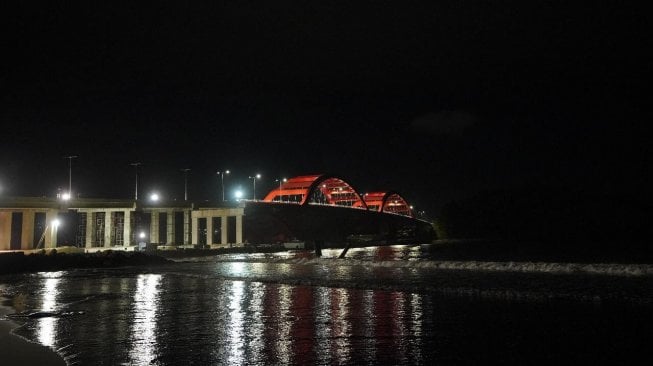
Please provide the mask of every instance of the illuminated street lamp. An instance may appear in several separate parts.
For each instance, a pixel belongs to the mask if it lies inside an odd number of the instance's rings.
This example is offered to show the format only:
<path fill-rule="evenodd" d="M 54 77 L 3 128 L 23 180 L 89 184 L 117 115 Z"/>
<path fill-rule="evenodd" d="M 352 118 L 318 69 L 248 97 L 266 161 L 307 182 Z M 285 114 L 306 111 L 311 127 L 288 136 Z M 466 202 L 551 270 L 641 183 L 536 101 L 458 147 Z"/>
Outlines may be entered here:
<path fill-rule="evenodd" d="M 192 170 L 189 168 L 185 168 L 180 170 L 184 172 L 184 201 L 187 201 L 187 183 L 188 171 Z"/>
<path fill-rule="evenodd" d="M 222 200 L 223 202 L 225 201 L 224 184 L 224 175 L 227 174 L 227 175 L 231 173 L 230 172 L 229 170 L 224 170 L 226 171 L 218 171 L 217 174 L 220 175 L 221 181 Z"/>
<path fill-rule="evenodd" d="M 234 196 L 238 202 L 241 198 L 242 200 L 243 194 L 242 190 L 239 189 L 234 192 Z"/>
<path fill-rule="evenodd" d="M 70 200 L 71 196 L 72 195 L 68 192 L 66 192 L 62 194 L 61 197 L 62 200 L 66 201 Z"/>
<path fill-rule="evenodd" d="M 155 193 L 151 193 L 150 198 L 151 201 L 154 202 L 155 202 L 159 201 L 160 197 L 158 193 L 154 192 Z"/>
<path fill-rule="evenodd" d="M 256 180 L 261 178 L 261 175 L 259 174 L 254 175 L 256 176 L 248 176 L 250 177 L 248 178 L 253 180 L 253 195 L 252 199 L 255 200 L 256 200 Z"/>
<path fill-rule="evenodd" d="M 142 164 L 139 162 L 135 162 L 130 164 L 131 165 L 135 167 L 135 200 L 139 199 L 138 198 L 138 166 Z"/>
<path fill-rule="evenodd" d="M 53 219 L 51 223 L 53 228 L 57 228 L 61 225 L 61 221 L 58 219 Z"/>
<path fill-rule="evenodd" d="M 288 182 L 286 178 L 281 178 L 279 179 L 274 180 L 279 183 L 279 202 L 282 202 L 282 199 L 283 195 L 281 195 L 282 183 Z"/>
<path fill-rule="evenodd" d="M 71 199 L 70 198 L 72 194 L 72 159 L 79 157 L 77 156 L 72 155 L 70 156 L 63 157 L 69 160 L 69 189 L 67 193 L 68 193 L 68 198 L 62 198 L 65 200 Z"/>

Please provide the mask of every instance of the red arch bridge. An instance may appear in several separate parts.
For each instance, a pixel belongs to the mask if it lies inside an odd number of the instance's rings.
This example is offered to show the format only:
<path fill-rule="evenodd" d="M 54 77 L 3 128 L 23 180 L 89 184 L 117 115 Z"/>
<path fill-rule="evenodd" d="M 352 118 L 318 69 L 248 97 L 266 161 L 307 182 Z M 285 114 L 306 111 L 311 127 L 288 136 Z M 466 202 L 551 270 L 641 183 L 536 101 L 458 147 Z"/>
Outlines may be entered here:
<path fill-rule="evenodd" d="M 249 233 L 248 237 L 253 242 L 265 242 L 295 238 L 313 245 L 317 254 L 321 255 L 321 248 L 328 243 L 347 244 L 346 249 L 353 243 L 363 238 L 376 245 L 387 243 L 410 242 L 417 243 L 431 241 L 435 236 L 431 223 L 414 217 L 409 205 L 397 192 L 391 191 L 366 193 L 361 195 L 348 183 L 339 177 L 324 174 L 293 177 L 282 183 L 276 188 L 268 193 L 262 201 L 247 201 L 245 207 L 245 225 Z"/>

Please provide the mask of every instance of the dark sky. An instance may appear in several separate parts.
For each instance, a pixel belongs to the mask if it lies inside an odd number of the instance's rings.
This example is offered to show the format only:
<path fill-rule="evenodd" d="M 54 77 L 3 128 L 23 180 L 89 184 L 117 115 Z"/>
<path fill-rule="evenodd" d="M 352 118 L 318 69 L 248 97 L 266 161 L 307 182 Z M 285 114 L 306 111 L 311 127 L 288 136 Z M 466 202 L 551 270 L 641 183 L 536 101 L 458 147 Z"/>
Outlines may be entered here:
<path fill-rule="evenodd" d="M 651 147 L 644 127 L 650 107 L 650 37 L 646 34 L 651 25 L 649 13 L 616 1 L 571 5 L 564 1 L 286 2 L 210 2 L 206 5 L 191 4 L 118 6 L 112 2 L 90 2 L 85 9 L 62 4 L 27 5 L 4 12 L 2 39 L 0 166 L 0 195 L 55 195 L 58 187 L 68 187 L 68 155 L 79 155 L 73 162 L 73 189 L 85 197 L 132 197 L 134 172 L 129 162 L 141 162 L 141 194 L 156 188 L 166 197 L 183 198 L 183 168 L 191 168 L 188 193 L 192 199 L 217 198 L 219 187 L 216 170 L 232 169 L 227 186 L 252 187 L 246 176 L 260 172 L 264 178 L 256 185 L 259 196 L 275 185 L 274 178 L 323 172 L 341 175 L 362 192 L 380 189 L 396 189 L 419 208 L 434 212 L 447 201 L 487 189 L 542 183 L 594 192 L 652 198 L 646 173 L 651 167 Z"/>

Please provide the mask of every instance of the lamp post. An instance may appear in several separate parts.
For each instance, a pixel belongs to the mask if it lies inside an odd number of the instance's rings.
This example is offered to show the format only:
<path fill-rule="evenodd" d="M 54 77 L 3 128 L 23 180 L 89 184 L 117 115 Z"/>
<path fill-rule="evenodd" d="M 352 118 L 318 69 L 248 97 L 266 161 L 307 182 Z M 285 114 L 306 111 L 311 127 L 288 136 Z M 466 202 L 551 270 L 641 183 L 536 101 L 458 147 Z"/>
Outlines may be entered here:
<path fill-rule="evenodd" d="M 138 166 L 142 164 L 139 162 L 135 162 L 130 164 L 131 165 L 135 167 L 135 200 L 138 200 Z"/>
<path fill-rule="evenodd" d="M 188 171 L 192 170 L 189 168 L 184 168 L 180 170 L 184 172 L 184 201 L 187 201 L 187 181 Z"/>
<path fill-rule="evenodd" d="M 224 170 L 226 171 L 218 171 L 217 174 L 220 175 L 221 181 L 222 200 L 223 202 L 225 201 L 224 184 L 224 175 L 226 174 L 230 174 L 230 171 L 228 170 Z"/>
<path fill-rule="evenodd" d="M 285 178 L 281 178 L 274 180 L 278 182 L 279 182 L 279 202 L 282 202 L 282 199 L 283 195 L 281 194 L 282 188 L 282 183 L 284 183 L 288 180 Z"/>
<path fill-rule="evenodd" d="M 256 180 L 261 178 L 261 175 L 259 174 L 254 175 L 256 176 L 248 176 L 250 177 L 248 178 L 253 180 L 253 200 L 256 200 Z"/>
<path fill-rule="evenodd" d="M 79 156 L 72 155 L 70 156 L 63 157 L 69 160 L 69 189 L 68 191 L 69 199 L 72 195 L 72 159 L 76 158 Z"/>

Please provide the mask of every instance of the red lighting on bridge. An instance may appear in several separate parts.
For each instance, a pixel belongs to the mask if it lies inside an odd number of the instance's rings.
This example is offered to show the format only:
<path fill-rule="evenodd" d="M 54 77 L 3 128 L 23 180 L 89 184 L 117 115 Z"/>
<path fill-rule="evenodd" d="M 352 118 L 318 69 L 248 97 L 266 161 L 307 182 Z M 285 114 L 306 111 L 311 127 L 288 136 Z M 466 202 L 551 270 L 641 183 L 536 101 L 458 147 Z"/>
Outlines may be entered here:
<path fill-rule="evenodd" d="M 409 205 L 398 193 L 390 191 L 391 192 L 374 192 L 365 194 L 363 197 L 368 206 L 368 209 L 380 212 L 392 213 L 412 217 L 413 215 Z"/>
<path fill-rule="evenodd" d="M 321 174 L 294 177 L 289 179 L 277 188 L 269 192 L 263 201 L 304 205 L 309 204 L 342 206 L 375 211 L 379 212 L 390 213 L 413 217 L 410 207 L 402 197 L 395 192 L 375 192 L 361 196 L 352 186 L 342 179 L 328 175 Z"/>

